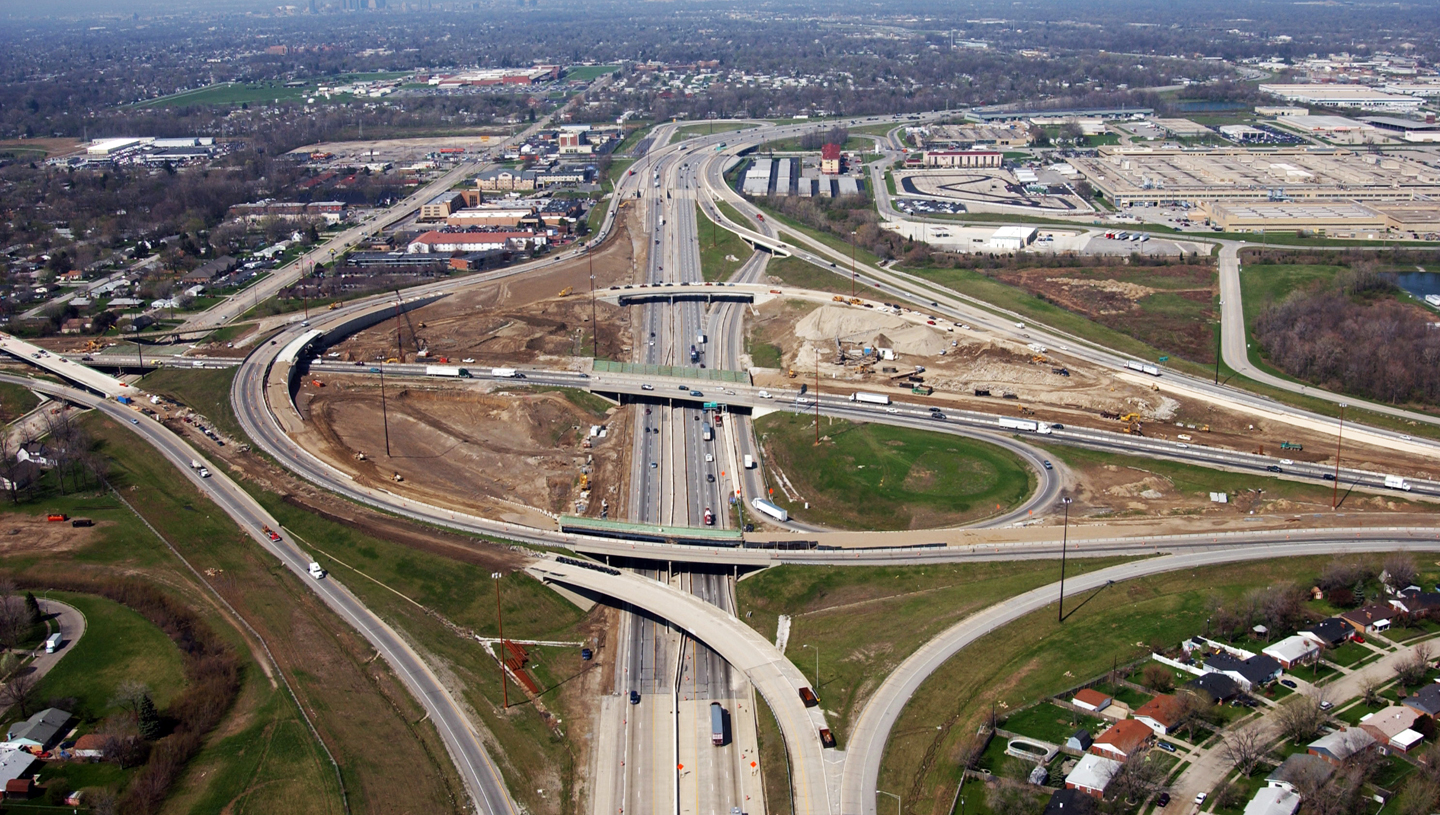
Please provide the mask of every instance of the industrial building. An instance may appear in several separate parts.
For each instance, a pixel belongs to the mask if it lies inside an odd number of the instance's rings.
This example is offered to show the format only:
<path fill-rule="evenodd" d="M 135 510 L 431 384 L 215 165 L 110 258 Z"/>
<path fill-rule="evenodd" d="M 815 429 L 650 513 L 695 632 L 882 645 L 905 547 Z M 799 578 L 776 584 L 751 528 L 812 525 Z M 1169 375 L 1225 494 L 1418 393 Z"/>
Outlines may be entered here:
<path fill-rule="evenodd" d="M 997 168 L 1001 166 L 1003 159 L 1003 154 L 995 151 L 927 151 L 924 155 L 924 166 L 929 167 L 960 168 L 982 167 L 991 168 Z"/>
<path fill-rule="evenodd" d="M 543 246 L 548 242 L 547 236 L 533 231 L 466 229 L 427 232 L 412 240 L 407 246 L 406 253 L 415 254 L 438 253 L 470 253 L 509 249 L 517 250 Z"/>
<path fill-rule="evenodd" d="M 1210 128 L 1184 118 L 1159 118 L 1154 120 L 1155 125 L 1173 136 L 1180 138 L 1196 138 L 1210 134 Z"/>
<path fill-rule="evenodd" d="M 1354 201 L 1334 200 L 1328 201 L 1241 203 L 1208 202 L 1202 208 L 1213 224 L 1228 232 L 1259 232 L 1302 231 L 1343 238 L 1377 239 L 1392 231 L 1425 236 L 1440 232 L 1440 203 L 1427 201 L 1362 203 Z"/>
<path fill-rule="evenodd" d="M 1391 93 L 1366 86 L 1350 84 L 1310 84 L 1264 83 L 1259 85 L 1259 90 L 1288 101 L 1312 105 L 1392 111 L 1414 111 L 1420 108 L 1422 101 L 1419 97 Z"/>
<path fill-rule="evenodd" d="M 1016 226 L 1005 226 L 997 229 L 989 240 L 989 248 L 999 251 L 1020 251 L 1033 243 L 1037 235 L 1037 231 L 1034 227 Z"/>

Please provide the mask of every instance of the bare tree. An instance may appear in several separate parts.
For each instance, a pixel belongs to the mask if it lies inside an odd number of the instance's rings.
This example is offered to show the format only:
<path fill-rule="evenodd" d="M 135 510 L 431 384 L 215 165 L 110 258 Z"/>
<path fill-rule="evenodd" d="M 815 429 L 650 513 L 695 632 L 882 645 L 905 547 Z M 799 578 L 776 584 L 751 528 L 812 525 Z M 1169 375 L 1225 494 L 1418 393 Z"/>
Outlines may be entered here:
<path fill-rule="evenodd" d="M 1158 692 L 1167 693 L 1174 688 L 1174 673 L 1164 665 L 1152 662 L 1143 669 L 1142 678 L 1144 685 Z"/>
<path fill-rule="evenodd" d="M 1361 695 L 1363 703 L 1369 707 L 1379 707 L 1382 703 L 1381 690 L 1384 684 L 1382 680 L 1377 677 L 1372 676 L 1364 679 L 1361 684 Z"/>
<path fill-rule="evenodd" d="M 0 646 L 11 648 L 18 646 L 30 632 L 32 626 L 29 611 L 26 607 L 24 598 L 16 593 L 16 587 L 12 581 L 0 581 Z"/>
<path fill-rule="evenodd" d="M 1308 695 L 1293 696 L 1278 707 L 1274 714 L 1274 720 L 1282 734 L 1296 744 L 1306 743 L 1318 735 L 1327 717 L 1316 698 Z"/>
<path fill-rule="evenodd" d="M 1223 740 L 1223 757 L 1244 776 L 1249 776 L 1266 752 L 1266 742 L 1256 728 L 1242 728 L 1227 734 Z"/>
<path fill-rule="evenodd" d="M 1409 657 L 1396 665 L 1394 669 L 1395 675 L 1402 685 L 1409 687 L 1414 687 L 1424 682 L 1430 667 L 1430 649 L 1427 642 L 1416 645 Z"/>
<path fill-rule="evenodd" d="M 133 718 L 138 718 L 138 713 L 143 700 L 149 698 L 151 692 L 147 684 L 134 680 L 125 680 L 117 685 L 109 704 L 113 707 L 118 707 L 124 710 Z"/>
<path fill-rule="evenodd" d="M 1356 560 L 1338 557 L 1328 563 L 1322 571 L 1317 581 L 1320 588 L 1327 592 L 1333 589 L 1340 588 L 1349 589 L 1369 578 L 1373 572 L 1368 566 Z"/>
<path fill-rule="evenodd" d="M 1418 574 L 1414 558 L 1406 552 L 1394 552 L 1387 557 L 1383 564 L 1383 570 L 1387 578 L 1387 584 L 1393 589 L 1398 591 L 1414 584 Z"/>
<path fill-rule="evenodd" d="M 7 706 L 15 708 L 21 718 L 28 717 L 31 712 L 29 708 L 34 700 L 34 693 L 38 678 L 33 670 L 22 670 L 13 675 L 0 692 L 0 702 Z"/>

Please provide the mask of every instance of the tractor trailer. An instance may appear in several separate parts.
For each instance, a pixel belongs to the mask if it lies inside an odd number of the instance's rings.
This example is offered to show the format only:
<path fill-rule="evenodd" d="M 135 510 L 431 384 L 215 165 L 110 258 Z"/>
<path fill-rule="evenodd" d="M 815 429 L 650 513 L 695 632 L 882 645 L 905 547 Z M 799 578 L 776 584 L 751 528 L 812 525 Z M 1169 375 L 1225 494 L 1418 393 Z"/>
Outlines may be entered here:
<path fill-rule="evenodd" d="M 891 405 L 891 400 L 888 395 L 860 392 L 855 392 L 850 397 L 850 401 L 855 402 L 861 402 L 870 404 L 887 405 Z"/>
<path fill-rule="evenodd" d="M 716 746 L 722 746 L 725 744 L 724 721 L 724 710 L 721 704 L 717 702 L 712 702 L 710 707 L 712 734 L 712 744 Z"/>
<path fill-rule="evenodd" d="M 757 511 L 783 523 L 788 522 L 789 516 L 786 510 L 766 500 L 759 498 L 755 498 L 752 502 L 753 508 Z"/>
<path fill-rule="evenodd" d="M 1412 486 L 1402 477 L 1387 474 L 1384 478 L 1384 487 L 1406 491 L 1412 491 Z"/>
<path fill-rule="evenodd" d="M 516 368 L 491 368 L 491 376 L 497 378 L 522 378 Z"/>
<path fill-rule="evenodd" d="M 1040 434 L 1047 434 L 1051 433 L 1051 429 L 1048 424 L 1036 421 L 1015 419 L 1002 417 L 997 420 L 1000 427 L 1015 430 L 1029 432 L 1034 432 Z"/>
<path fill-rule="evenodd" d="M 433 365 L 425 365 L 425 372 L 427 376 L 458 377 L 461 375 L 461 369 L 455 366 Z"/>
<path fill-rule="evenodd" d="M 1134 361 L 1127 361 L 1124 368 L 1158 377 L 1162 375 L 1157 366 L 1142 363 Z"/>

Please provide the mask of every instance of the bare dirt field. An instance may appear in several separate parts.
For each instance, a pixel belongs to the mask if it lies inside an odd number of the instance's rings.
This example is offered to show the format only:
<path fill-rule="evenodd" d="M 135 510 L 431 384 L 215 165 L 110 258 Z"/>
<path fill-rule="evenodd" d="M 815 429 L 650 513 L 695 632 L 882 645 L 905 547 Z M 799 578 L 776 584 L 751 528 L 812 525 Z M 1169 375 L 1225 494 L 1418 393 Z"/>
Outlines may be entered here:
<path fill-rule="evenodd" d="M 594 349 L 588 260 L 582 257 L 546 270 L 522 275 L 467 289 L 409 313 L 407 319 L 391 320 L 354 335 L 329 349 L 345 361 L 374 361 L 400 357 L 402 348 L 405 361 L 415 361 L 417 348 L 428 349 L 431 358 L 446 357 L 452 362 L 472 358 L 482 365 L 541 364 L 564 368 L 577 356 L 590 356 Z M 631 281 L 644 250 L 634 241 L 628 217 L 615 236 L 595 253 L 593 264 L 598 289 Z M 597 301 L 593 309 L 600 328 L 598 350 L 601 357 L 627 358 L 630 331 L 628 310 Z"/>
<path fill-rule="evenodd" d="M 72 527 L 69 522 L 47 522 L 44 517 L 27 516 L 16 513 L 8 516 L 4 525 L 0 527 L 0 554 L 10 555 L 25 552 L 54 552 L 74 550 L 90 544 L 108 522 L 99 522 L 93 527 Z"/>

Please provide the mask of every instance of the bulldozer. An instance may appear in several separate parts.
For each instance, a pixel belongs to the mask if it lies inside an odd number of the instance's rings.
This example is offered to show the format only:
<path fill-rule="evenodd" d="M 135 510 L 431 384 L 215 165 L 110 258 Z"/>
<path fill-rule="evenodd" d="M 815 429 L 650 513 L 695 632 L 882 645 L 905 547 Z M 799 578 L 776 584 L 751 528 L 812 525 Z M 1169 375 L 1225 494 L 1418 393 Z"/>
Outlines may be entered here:
<path fill-rule="evenodd" d="M 568 286 L 560 290 L 557 296 L 560 297 L 566 297 L 573 293 L 573 286 Z"/>
<path fill-rule="evenodd" d="M 1138 421 L 1127 422 L 1122 429 L 1123 433 L 1139 436 L 1144 436 L 1142 423 Z"/>
<path fill-rule="evenodd" d="M 788 370 L 787 376 L 792 379 L 796 378 L 797 374 L 795 370 L 792 368 Z"/>

